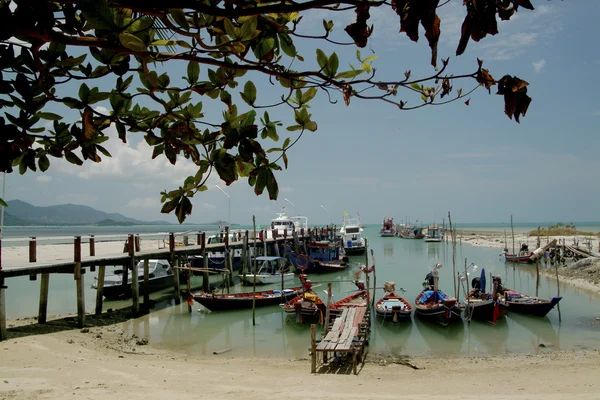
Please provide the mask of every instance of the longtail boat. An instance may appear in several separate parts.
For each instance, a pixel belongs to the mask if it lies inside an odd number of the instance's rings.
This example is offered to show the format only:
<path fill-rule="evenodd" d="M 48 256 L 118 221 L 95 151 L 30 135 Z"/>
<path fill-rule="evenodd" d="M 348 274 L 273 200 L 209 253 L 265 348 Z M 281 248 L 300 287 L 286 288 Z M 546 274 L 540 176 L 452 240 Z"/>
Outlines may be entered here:
<path fill-rule="evenodd" d="M 542 317 L 546 316 L 561 300 L 563 296 L 556 296 L 549 300 L 538 298 L 540 297 L 531 296 L 505 288 L 502 293 L 507 304 L 510 312 L 525 314 Z"/>
<path fill-rule="evenodd" d="M 262 307 L 272 305 L 276 305 L 284 303 L 297 296 L 302 287 L 291 288 L 282 290 L 266 290 L 253 293 L 254 292 L 224 294 L 203 292 L 195 294 L 189 293 L 186 291 L 182 291 L 183 294 L 188 296 L 188 303 L 195 301 L 201 304 L 208 309 L 212 311 L 221 311 L 245 309 L 253 307 L 253 298 L 255 298 L 255 307 Z"/>
<path fill-rule="evenodd" d="M 284 311 L 289 315 L 295 315 L 296 322 L 302 324 L 304 321 L 317 319 L 321 325 L 323 322 L 326 309 L 326 306 L 316 293 L 312 292 L 312 284 L 305 274 L 300 274 L 299 278 L 302 284 L 302 291 L 294 297 L 289 300 L 283 307 Z"/>
<path fill-rule="evenodd" d="M 438 269 L 442 267 L 438 262 L 431 273 L 427 274 L 424 284 L 424 290 L 415 298 L 415 314 L 425 320 L 438 323 L 439 325 L 446 326 L 453 321 L 457 320 L 461 320 L 461 316 L 462 310 L 458 303 L 456 298 L 451 298 L 438 288 Z"/>
<path fill-rule="evenodd" d="M 486 284 L 485 269 L 481 268 L 481 277 L 473 279 L 472 284 L 473 290 L 470 291 L 463 301 L 465 318 L 468 320 L 472 319 L 486 321 L 495 324 L 498 320 L 506 315 L 509 306 L 496 290 L 501 283 L 500 277 L 495 275 L 494 279 L 492 293 L 486 292 Z"/>
<path fill-rule="evenodd" d="M 385 321 L 389 321 L 395 323 L 410 320 L 413 308 L 409 302 L 400 296 L 393 292 L 386 294 L 376 302 L 375 307 L 376 315 Z"/>
<path fill-rule="evenodd" d="M 292 263 L 298 271 L 303 271 L 303 273 L 308 273 L 331 272 L 343 270 L 349 266 L 349 260 L 339 242 L 318 241 L 307 244 L 308 255 L 300 254 L 293 251 L 290 247 L 286 247 L 286 253 L 287 257 Z"/>
<path fill-rule="evenodd" d="M 330 313 L 334 316 L 341 315 L 342 311 L 347 308 L 368 307 L 369 297 L 367 290 L 361 290 L 351 295 L 346 297 L 335 302 L 330 305 Z"/>

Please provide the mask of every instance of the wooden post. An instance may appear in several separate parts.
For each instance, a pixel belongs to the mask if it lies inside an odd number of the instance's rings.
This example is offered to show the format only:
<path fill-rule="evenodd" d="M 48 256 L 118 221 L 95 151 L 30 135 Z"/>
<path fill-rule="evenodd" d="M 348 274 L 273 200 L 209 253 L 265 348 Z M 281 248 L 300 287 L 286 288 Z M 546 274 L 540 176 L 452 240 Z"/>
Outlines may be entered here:
<path fill-rule="evenodd" d="M 315 324 L 311 324 L 311 373 L 316 373 L 316 326 Z"/>
<path fill-rule="evenodd" d="M 539 257 L 536 257 L 536 292 L 535 296 L 538 297 L 539 291 Z M 536 251 L 538 247 L 539 249 L 540 243 L 539 236 L 540 228 L 538 225 L 538 235 Z"/>
<path fill-rule="evenodd" d="M 327 299 L 326 312 L 324 330 L 324 335 L 327 335 L 329 329 L 330 311 L 331 302 L 332 294 L 332 283 L 328 281 L 327 292 Z"/>
<path fill-rule="evenodd" d="M 77 303 L 78 325 L 79 328 L 83 328 L 85 325 L 85 303 L 84 280 L 84 276 L 81 270 L 81 236 L 76 236 L 74 240 L 74 278 L 76 281 Z"/>
<path fill-rule="evenodd" d="M 105 274 L 105 265 L 100 265 L 99 268 L 97 280 L 96 304 L 95 309 L 95 314 L 100 316 L 102 312 L 103 298 L 103 290 Z"/>
<path fill-rule="evenodd" d="M 130 259 L 130 263 L 132 278 L 132 284 L 131 288 L 132 296 L 132 311 L 134 316 L 137 316 L 139 313 L 139 288 L 138 279 L 139 275 L 137 267 L 135 260 L 135 239 L 133 234 L 128 234 L 128 251 Z"/>
<path fill-rule="evenodd" d="M 202 232 L 200 240 L 201 246 L 201 252 L 203 263 L 203 267 L 205 270 L 203 273 L 203 282 L 202 280 L 203 291 L 208 292 L 209 292 L 210 288 L 209 282 L 208 261 L 206 251 L 206 247 L 205 232 Z"/>
<path fill-rule="evenodd" d="M 274 245 L 274 250 L 275 256 L 280 257 L 280 255 L 279 244 L 277 240 L 275 240 Z M 285 247 L 285 243 L 284 241 L 284 245 Z"/>
<path fill-rule="evenodd" d="M 512 242 L 512 253 L 513 255 L 516 254 L 515 251 L 515 245 L 514 234 L 513 221 L 513 217 L 511 214 L 511 224 Z"/>
<path fill-rule="evenodd" d="M 246 280 L 246 272 L 247 270 L 249 265 L 248 260 L 249 255 L 248 246 L 248 231 L 246 230 L 244 235 L 242 239 L 243 240 L 242 251 L 242 260 L 241 271 L 244 283 Z"/>
<path fill-rule="evenodd" d="M 42 273 L 41 276 L 40 291 L 40 295 L 38 317 L 38 323 L 41 324 L 46 323 L 47 315 L 48 296 L 49 290 L 49 273 Z"/>
<path fill-rule="evenodd" d="M 150 308 L 149 295 L 150 291 L 149 284 L 149 258 L 148 260 L 147 258 L 143 260 L 144 270 L 144 278 L 143 276 L 144 282 L 144 288 L 143 292 L 144 294 L 144 309 L 148 312 Z"/>
<path fill-rule="evenodd" d="M 174 233 L 170 231 L 169 236 L 169 243 L 170 259 L 173 266 L 173 282 L 175 302 L 176 305 L 179 305 L 181 301 L 179 290 L 179 270 L 176 268 L 178 265 L 177 259 L 174 252 L 175 246 L 175 242 Z"/>
<path fill-rule="evenodd" d="M 558 262 L 556 262 L 555 265 L 556 278 L 557 288 L 557 296 L 560 296 L 560 286 L 558 268 Z M 562 322 L 560 306 L 560 301 L 557 305 L 558 312 L 559 316 L 559 323 Z"/>
<path fill-rule="evenodd" d="M 36 252 L 36 237 L 31 237 L 29 243 L 29 262 L 31 262 L 33 263 L 37 261 Z"/>
<path fill-rule="evenodd" d="M 298 255 L 300 252 L 300 245 L 297 231 L 294 230 L 293 235 L 295 251 Z"/>
<path fill-rule="evenodd" d="M 196 245 L 200 245 L 202 240 L 203 240 L 202 234 L 203 233 L 199 232 L 198 231 L 196 241 Z"/>
<path fill-rule="evenodd" d="M 263 255 L 266 256 L 267 256 L 267 230 L 263 230 Z"/>
<path fill-rule="evenodd" d="M 257 266 L 256 255 L 256 228 L 255 217 L 253 214 L 253 220 L 254 242 L 254 253 L 255 251 L 254 264 L 253 272 L 254 274 L 253 287 L 252 308 L 252 321 L 254 327 L 255 325 L 255 314 L 256 292 L 256 270 Z M 265 242 L 266 244 L 266 231 L 264 236 Z"/>
<path fill-rule="evenodd" d="M 467 258 L 465 258 L 464 263 L 464 272 L 466 280 L 466 287 L 465 294 L 467 301 L 467 306 L 465 312 L 465 316 L 468 324 L 471 320 L 469 313 L 470 311 L 470 298 L 467 296 L 470 291 L 468 276 L 467 271 Z"/>
<path fill-rule="evenodd" d="M 224 251 L 225 261 L 225 266 L 229 273 L 227 279 L 227 286 L 233 286 L 233 275 L 232 254 L 232 250 L 229 245 L 229 225 L 225 229 L 225 237 L 224 241 L 225 245 Z"/>
<path fill-rule="evenodd" d="M 449 226 L 451 236 L 452 244 L 452 258 L 453 272 L 453 276 L 456 276 L 456 268 L 455 261 L 456 245 L 455 234 L 453 229 L 450 212 L 448 212 Z M 454 287 L 454 297 L 458 300 L 457 283 L 455 279 L 453 279 Z"/>
<path fill-rule="evenodd" d="M 89 255 L 91 256 L 95 256 L 95 239 L 94 235 L 90 235 L 89 244 Z"/>
<path fill-rule="evenodd" d="M 135 235 L 135 250 L 136 252 L 140 252 L 141 250 L 141 239 L 139 235 Z"/>
<path fill-rule="evenodd" d="M 3 278 L 0 278 L 0 341 L 7 340 L 6 319 L 6 307 L 5 292 L 6 288 L 3 284 Z M 0 273 L 1 275 L 1 268 Z"/>
<path fill-rule="evenodd" d="M 188 267 L 187 276 L 187 283 L 188 301 L 187 299 L 189 313 L 193 312 L 192 311 L 193 299 L 190 303 L 191 289 L 191 275 L 192 277 L 191 264 L 189 260 L 190 259 L 186 260 L 186 266 Z"/>

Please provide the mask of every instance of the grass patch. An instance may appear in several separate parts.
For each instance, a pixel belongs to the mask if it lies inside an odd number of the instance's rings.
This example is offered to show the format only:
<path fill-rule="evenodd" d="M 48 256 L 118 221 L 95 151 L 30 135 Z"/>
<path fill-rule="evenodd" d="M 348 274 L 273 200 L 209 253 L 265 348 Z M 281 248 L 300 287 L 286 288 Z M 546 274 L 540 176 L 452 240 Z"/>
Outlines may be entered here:
<path fill-rule="evenodd" d="M 541 228 L 539 232 L 541 236 L 593 236 L 598 237 L 600 234 L 592 232 L 585 232 L 577 230 L 574 224 L 558 223 L 547 228 Z M 528 233 L 528 236 L 538 236 L 538 230 L 533 230 Z"/>

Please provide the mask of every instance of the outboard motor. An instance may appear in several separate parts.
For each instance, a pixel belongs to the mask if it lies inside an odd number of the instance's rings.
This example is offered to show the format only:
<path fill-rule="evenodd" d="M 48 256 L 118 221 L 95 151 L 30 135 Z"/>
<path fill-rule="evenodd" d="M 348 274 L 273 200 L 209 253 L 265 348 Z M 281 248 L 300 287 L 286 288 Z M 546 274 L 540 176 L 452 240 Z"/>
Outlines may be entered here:
<path fill-rule="evenodd" d="M 431 272 L 427 274 L 425 278 L 425 282 L 431 287 L 435 286 L 434 285 L 434 277 L 432 273 Z"/>
<path fill-rule="evenodd" d="M 480 277 L 476 277 L 472 279 L 471 283 L 472 289 L 476 290 L 480 290 L 481 287 L 480 282 Z"/>

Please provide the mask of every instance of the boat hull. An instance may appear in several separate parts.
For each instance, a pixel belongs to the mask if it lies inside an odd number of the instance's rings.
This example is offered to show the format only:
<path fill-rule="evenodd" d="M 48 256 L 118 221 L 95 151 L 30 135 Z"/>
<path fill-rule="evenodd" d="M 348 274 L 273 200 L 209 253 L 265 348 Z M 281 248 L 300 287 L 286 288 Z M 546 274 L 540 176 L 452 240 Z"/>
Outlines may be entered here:
<path fill-rule="evenodd" d="M 192 295 L 193 299 L 211 311 L 224 311 L 246 309 L 252 308 L 255 300 L 255 307 L 262 307 L 274 305 L 278 305 L 284 303 L 297 296 L 299 288 L 292 288 L 291 292 L 276 296 L 265 297 L 265 296 L 261 294 L 266 292 L 256 292 L 256 298 L 253 300 L 253 293 L 244 293 L 244 296 L 237 295 L 214 295 L 208 294 Z"/>
<path fill-rule="evenodd" d="M 346 255 L 360 255 L 365 253 L 366 249 L 366 247 L 364 246 L 356 246 L 348 247 L 344 246 L 345 251 Z"/>
<path fill-rule="evenodd" d="M 539 301 L 535 303 L 525 303 L 521 302 L 509 301 L 508 302 L 509 311 L 517 313 L 530 315 L 534 316 L 543 317 L 547 315 L 560 301 L 563 297 L 554 297 L 548 301 Z"/>
<path fill-rule="evenodd" d="M 130 283 L 124 286 L 121 284 L 108 286 L 104 286 L 103 291 L 103 296 L 109 300 L 117 300 L 127 298 L 132 296 L 132 285 Z M 171 287 L 173 284 L 173 275 L 169 275 L 152 279 L 149 279 L 149 288 L 148 293 L 154 292 Z M 139 294 L 142 295 L 146 293 L 145 285 L 143 283 L 143 278 L 140 279 L 138 284 L 139 290 Z"/>
<path fill-rule="evenodd" d="M 442 303 L 442 305 L 435 307 L 425 307 L 418 305 L 415 308 L 415 315 L 421 319 L 425 321 L 436 323 L 443 326 L 446 326 L 455 321 L 459 321 L 462 319 L 461 316 L 462 311 L 460 307 L 456 305 L 449 308 L 445 307 Z"/>
<path fill-rule="evenodd" d="M 533 263 L 533 260 L 531 259 L 531 255 L 523 255 L 521 256 L 517 255 L 505 254 L 505 261 L 507 262 L 522 263 Z"/>
<path fill-rule="evenodd" d="M 256 284 L 261 285 L 273 284 L 277 284 L 282 282 L 282 274 L 274 274 L 262 275 L 256 274 Z M 254 274 L 246 274 L 244 280 L 244 276 L 240 276 L 240 278 L 245 285 L 250 285 L 254 284 Z M 285 273 L 283 276 L 283 282 L 293 281 L 296 276 L 292 273 Z"/>
<path fill-rule="evenodd" d="M 411 320 L 412 306 L 406 300 L 399 296 L 395 295 L 395 293 L 388 293 L 375 303 L 375 313 L 377 317 L 385 321 L 388 321 L 393 323 L 397 323 Z"/>
<path fill-rule="evenodd" d="M 496 306 L 493 300 L 485 300 L 487 301 L 473 302 L 464 302 L 465 307 L 464 312 L 465 317 L 467 318 L 495 323 L 494 318 L 494 314 Z M 498 308 L 496 317 L 496 321 L 501 318 L 505 317 L 507 313 L 508 309 L 508 305 L 502 302 L 497 305 Z"/>

